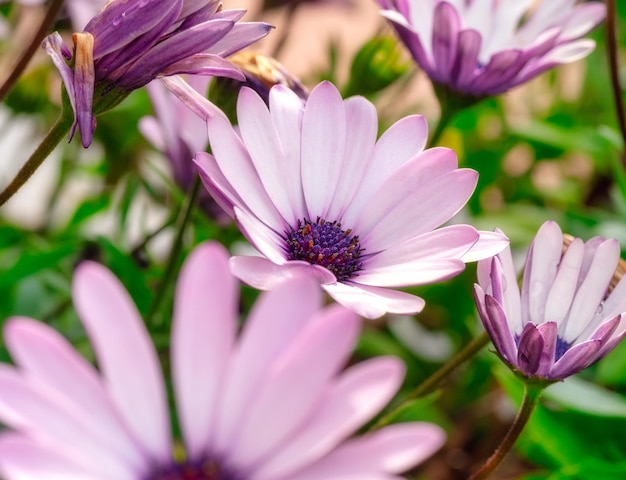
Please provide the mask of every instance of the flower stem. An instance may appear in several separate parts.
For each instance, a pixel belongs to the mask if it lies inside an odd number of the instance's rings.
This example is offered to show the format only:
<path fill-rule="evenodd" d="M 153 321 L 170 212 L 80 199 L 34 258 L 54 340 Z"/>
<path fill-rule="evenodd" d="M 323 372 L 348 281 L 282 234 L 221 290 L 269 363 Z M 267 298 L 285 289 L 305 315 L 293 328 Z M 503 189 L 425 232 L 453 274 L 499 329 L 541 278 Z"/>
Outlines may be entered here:
<path fill-rule="evenodd" d="M 290 33 L 294 18 L 300 2 L 296 1 L 292 1 L 287 7 L 284 25 L 283 23 L 282 33 L 273 50 L 272 55 L 273 58 L 278 59 L 283 50 L 285 46 Z"/>
<path fill-rule="evenodd" d="M 167 262 L 166 268 L 149 311 L 147 318 L 153 320 L 155 327 L 161 324 L 160 317 L 155 316 L 164 300 L 165 295 L 174 275 L 178 263 L 182 248 L 184 235 L 192 213 L 200 188 L 200 179 L 197 175 L 195 181 L 186 197 L 176 222 L 176 227 L 177 233 L 172 246 Z"/>
<path fill-rule="evenodd" d="M 615 0 L 607 0 L 606 31 L 606 35 L 607 51 L 612 89 L 617 116 L 618 117 L 619 129 L 622 137 L 624 148 L 621 155 L 623 164 L 626 169 L 626 115 L 622 98 L 622 90 L 619 77 L 618 53 L 616 29 L 616 4 Z"/>
<path fill-rule="evenodd" d="M 526 425 L 538 403 L 541 394 L 546 386 L 526 383 L 524 389 L 524 394 L 521 407 L 514 421 L 502 442 L 483 466 L 474 474 L 468 480 L 482 480 L 488 477 L 499 465 L 507 454 L 512 448 Z"/>
<path fill-rule="evenodd" d="M 68 133 L 73 123 L 73 114 L 68 115 L 64 109 L 56 123 L 49 132 L 9 185 L 0 193 L 0 206 L 7 202 L 24 184 L 60 142 L 64 136 Z"/>
<path fill-rule="evenodd" d="M 433 147 L 437 145 L 443 133 L 447 127 L 454 115 L 455 114 L 443 105 L 441 107 L 441 114 L 439 120 L 435 129 L 433 132 L 429 141 L 429 147 Z"/>
<path fill-rule="evenodd" d="M 435 388 L 450 374 L 457 368 L 475 355 L 485 346 L 489 343 L 490 339 L 486 332 L 471 341 L 451 359 L 420 384 L 405 398 L 403 402 L 394 409 L 385 415 L 369 429 L 376 430 L 392 422 L 392 420 L 411 406 L 411 401 L 419 398 L 429 393 Z"/>
<path fill-rule="evenodd" d="M 52 0 L 48 10 L 39 28 L 28 47 L 22 54 L 17 63 L 7 78 L 0 87 L 0 103 L 4 100 L 18 79 L 21 75 L 35 53 L 39 48 L 45 36 L 49 31 L 54 23 L 63 4 L 63 0 Z"/>

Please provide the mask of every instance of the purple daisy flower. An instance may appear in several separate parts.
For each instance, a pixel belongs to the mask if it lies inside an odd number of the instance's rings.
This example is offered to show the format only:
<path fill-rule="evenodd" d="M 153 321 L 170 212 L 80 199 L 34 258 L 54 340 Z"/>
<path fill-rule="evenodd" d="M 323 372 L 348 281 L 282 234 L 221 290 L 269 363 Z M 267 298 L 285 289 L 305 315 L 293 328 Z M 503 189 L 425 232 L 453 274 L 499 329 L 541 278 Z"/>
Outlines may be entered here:
<path fill-rule="evenodd" d="M 95 116 L 115 106 L 132 91 L 145 85 L 157 77 L 185 73 L 228 76 L 243 80 L 243 75 L 229 62 L 223 58 L 241 49 L 266 35 L 271 28 L 268 24 L 237 22 L 246 12 L 242 10 L 221 10 L 221 2 L 213 0 L 112 0 L 86 26 L 83 32 L 74 34 L 74 56 L 56 31 L 46 38 L 43 45 L 60 72 L 75 115 L 75 122 L 70 135 L 70 140 L 78 126 L 84 148 L 90 145 L 95 127 Z"/>
<path fill-rule="evenodd" d="M 626 334 L 626 279 L 613 281 L 620 259 L 620 249 L 617 240 L 595 237 L 585 243 L 581 239 L 564 236 L 556 222 L 546 222 L 539 230 L 528 252 L 520 294 L 510 249 L 504 251 L 492 259 L 479 262 L 478 273 L 479 284 L 475 286 L 475 297 L 480 317 L 500 356 L 510 367 L 527 377 L 556 381 L 578 372 L 594 363 L 612 350 Z"/>
<path fill-rule="evenodd" d="M 378 122 L 375 106 L 363 97 L 353 97 L 344 101 L 334 85 L 324 81 L 312 91 L 306 103 L 292 91 L 280 85 L 270 91 L 269 108 L 258 94 L 246 87 L 241 90 L 238 101 L 238 129 L 233 128 L 222 116 L 208 118 L 209 139 L 214 154 L 198 153 L 195 158 L 204 183 L 213 196 L 238 223 L 243 233 L 265 258 L 246 256 L 234 257 L 230 262 L 235 275 L 256 288 L 269 289 L 279 280 L 304 270 L 316 276 L 323 287 L 335 300 L 366 317 L 374 318 L 387 313 L 416 313 L 424 307 L 424 301 L 419 297 L 387 288 L 427 284 L 452 277 L 465 269 L 465 262 L 492 256 L 509 244 L 503 235 L 478 231 L 470 225 L 455 225 L 434 229 L 453 217 L 465 204 L 474 190 L 478 175 L 474 170 L 457 168 L 457 158 L 452 150 L 444 148 L 425 149 L 428 125 L 422 116 L 414 115 L 400 120 L 377 140 Z"/>
<path fill-rule="evenodd" d="M 500 94 L 559 64 L 573 62 L 589 54 L 596 45 L 591 39 L 580 39 L 600 23 L 605 16 L 606 6 L 600 2 L 588 2 L 578 5 L 576 0 L 544 0 L 538 3 L 534 0 L 378 0 L 383 9 L 382 15 L 390 21 L 415 60 L 435 84 L 444 85 L 452 90 L 479 97 Z"/>
<path fill-rule="evenodd" d="M 405 365 L 394 357 L 380 357 L 342 369 L 358 337 L 361 322 L 355 314 L 337 305 L 321 308 L 320 288 L 309 278 L 299 278 L 260 296 L 242 331 L 238 334 L 238 285 L 228 268 L 228 255 L 224 248 L 215 243 L 198 246 L 189 256 L 182 269 L 177 285 L 171 341 L 172 385 L 182 440 L 179 444 L 171 437 L 169 396 L 156 349 L 130 296 L 112 273 L 99 264 L 87 261 L 78 266 L 73 282 L 73 300 L 97 357 L 98 369 L 85 360 L 60 334 L 45 324 L 20 316 L 6 321 L 3 336 L 17 366 L 0 364 L 0 421 L 11 429 L 0 432 L 0 475 L 7 480 L 398 480 L 398 474 L 415 466 L 440 448 L 446 436 L 438 426 L 423 421 L 390 425 L 367 435 L 353 437 L 354 432 L 381 410 L 401 386 Z"/>

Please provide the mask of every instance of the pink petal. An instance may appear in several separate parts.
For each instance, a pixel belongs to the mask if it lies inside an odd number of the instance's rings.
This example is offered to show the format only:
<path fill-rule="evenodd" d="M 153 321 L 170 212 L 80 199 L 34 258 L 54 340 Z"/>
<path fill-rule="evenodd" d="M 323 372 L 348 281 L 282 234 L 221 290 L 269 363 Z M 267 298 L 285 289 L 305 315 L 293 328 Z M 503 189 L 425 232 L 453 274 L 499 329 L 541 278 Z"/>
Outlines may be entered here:
<path fill-rule="evenodd" d="M 456 8 L 447 2 L 439 2 L 435 7 L 432 32 L 432 53 L 436 69 L 440 74 L 440 78 L 450 79 L 450 73 L 457 53 L 458 37 L 459 31 L 461 27 L 461 21 L 457 12 Z"/>
<path fill-rule="evenodd" d="M 252 213 L 245 209 L 241 209 L 235 206 L 234 211 L 236 220 L 241 231 L 248 240 L 260 253 L 271 261 L 277 264 L 284 264 L 287 260 L 285 251 L 286 243 L 285 239 L 274 230 L 260 220 Z"/>
<path fill-rule="evenodd" d="M 355 365 L 342 374 L 328 389 L 326 395 L 314 415 L 301 430 L 265 462 L 255 468 L 253 480 L 269 480 L 292 475 L 293 471 L 320 458 L 336 447 L 336 445 L 373 416 L 390 400 L 400 386 L 404 373 L 404 364 L 394 357 L 379 357 Z"/>
<path fill-rule="evenodd" d="M 300 480 L 318 480 L 322 478 L 341 477 L 339 475 L 383 473 L 399 473 L 407 470 L 424 461 L 439 449 L 445 443 L 445 435 L 442 429 L 433 424 L 416 422 L 391 425 L 369 435 L 353 439 L 336 449 L 323 459 L 300 472 L 294 477 Z"/>
<path fill-rule="evenodd" d="M 332 378 L 346 362 L 357 339 L 360 328 L 360 320 L 353 312 L 334 304 L 317 315 L 267 368 L 260 383 L 255 390 L 254 401 L 248 405 L 235 440 L 236 447 L 228 458 L 235 464 L 246 470 L 274 450 L 278 449 L 302 428 L 307 419 L 314 413 L 319 404 L 322 394 Z"/>
<path fill-rule="evenodd" d="M 605 296 L 607 288 L 614 273 L 620 256 L 620 248 L 618 242 L 613 238 L 602 243 L 598 248 L 586 276 L 578 289 L 571 305 L 571 312 L 562 335 L 563 339 L 570 342 L 578 337 L 583 330 L 587 327 Z"/>
<path fill-rule="evenodd" d="M 603 21 L 606 15 L 606 5 L 600 2 L 590 2 L 583 5 L 578 5 L 571 14 L 559 37 L 559 41 L 575 39 L 585 35 Z"/>
<path fill-rule="evenodd" d="M 238 284 L 230 273 L 228 265 L 228 252 L 218 243 L 207 243 L 199 246 L 191 253 L 181 270 L 176 289 L 172 335 L 172 376 L 179 419 L 188 457 L 192 459 L 199 457 L 205 453 L 209 445 L 215 419 L 217 401 L 221 392 L 237 325 L 238 305 Z"/>
<path fill-rule="evenodd" d="M 428 136 L 428 128 L 425 118 L 419 115 L 413 115 L 401 119 L 389 128 L 380 138 L 376 144 L 372 158 L 351 203 L 342 220 L 345 225 L 354 225 L 361 214 L 363 207 L 372 199 L 374 194 L 389 177 L 404 163 L 415 156 L 424 149 Z"/>
<path fill-rule="evenodd" d="M 473 79 L 478 65 L 478 57 L 482 42 L 482 36 L 478 31 L 471 29 L 460 31 L 458 36 L 456 58 L 450 74 L 450 81 L 452 86 L 460 90 L 469 85 Z"/>
<path fill-rule="evenodd" d="M 109 270 L 94 262 L 83 262 L 76 268 L 72 286 L 75 307 L 91 341 L 101 370 L 111 395 L 124 419 L 138 439 L 155 458 L 168 459 L 171 454 L 171 444 L 169 414 L 161 368 L 153 346 L 134 303 L 120 282 Z"/>
<path fill-rule="evenodd" d="M 561 229 L 555 222 L 549 221 L 543 224 L 538 231 L 529 249 L 523 279 L 521 303 L 522 313 L 522 318 L 535 324 L 543 323 L 546 300 L 551 286 L 555 278 L 562 251 L 563 242 Z"/>
<path fill-rule="evenodd" d="M 357 283 L 336 283 L 322 286 L 334 300 L 350 309 L 363 317 L 372 319 L 380 317 L 386 313 L 413 314 L 420 312 L 423 308 L 425 304 L 424 300 L 419 297 L 403 292 L 379 287 L 362 285 Z"/>
<path fill-rule="evenodd" d="M 256 215 L 261 221 L 278 229 L 286 228 L 287 223 L 276 209 L 263 186 L 246 148 L 229 123 L 218 117 L 212 117 L 207 122 L 210 142 L 214 157 L 221 171 L 230 184 L 233 191 L 237 193 L 245 203 L 245 207 Z"/>
<path fill-rule="evenodd" d="M 15 480 L 30 480 L 34 479 L 43 480 L 121 480 L 121 478 L 103 472 L 92 462 L 92 469 L 89 468 L 89 463 L 83 464 L 77 459 L 62 454 L 30 438 L 15 434 L 4 433 L 0 438 L 0 472 L 3 478 Z"/>
<path fill-rule="evenodd" d="M 107 440 L 103 441 L 102 434 L 86 421 L 83 413 L 72 409 L 70 404 L 65 402 L 51 391 L 27 381 L 13 368 L 3 364 L 0 369 L 0 417 L 5 425 L 28 433 L 54 445 L 62 446 L 63 451 L 78 458 L 83 462 L 91 462 L 99 465 L 99 470 L 105 477 L 122 478 L 131 480 L 145 472 L 139 472 L 106 446 Z"/>
<path fill-rule="evenodd" d="M 312 90 L 307 102 L 302 121 L 302 152 L 301 161 L 303 190 L 308 212 L 308 219 L 326 218 L 340 178 L 346 146 L 346 114 L 342 98 L 336 87 L 329 82 L 323 82 Z M 349 182 L 354 180 L 345 178 L 341 181 Z"/>
<path fill-rule="evenodd" d="M 233 205 L 244 205 L 243 201 L 235 191 L 221 171 L 214 157 L 206 152 L 199 152 L 195 155 L 194 162 L 198 170 L 198 173 L 203 184 L 206 189 L 215 201 L 231 218 L 235 217 Z"/>
<path fill-rule="evenodd" d="M 199 117 L 205 121 L 214 116 L 218 116 L 227 121 L 227 118 L 221 109 L 212 103 L 196 90 L 180 76 L 173 76 L 169 77 L 162 77 L 159 79 L 162 84 L 182 102 L 194 112 Z"/>
<path fill-rule="evenodd" d="M 361 245 L 371 253 L 375 253 L 436 228 L 456 214 L 465 204 L 473 192 L 477 181 L 477 172 L 467 169 L 461 169 L 447 173 L 436 178 L 404 197 L 397 195 L 402 189 L 394 192 L 392 188 L 382 189 L 364 211 L 358 225 L 354 227 L 355 232 L 368 231 L 361 238 Z M 393 206 L 391 210 L 387 210 L 386 206 Z"/>
<path fill-rule="evenodd" d="M 294 160 L 287 157 L 282 147 L 280 139 L 267 106 L 258 94 L 248 88 L 243 88 L 240 92 L 237 107 L 237 114 L 241 136 L 246 146 L 253 164 L 267 194 L 274 205 L 289 225 L 295 225 L 298 218 L 302 217 L 303 210 L 294 209 L 293 200 L 302 197 L 301 186 L 293 184 L 289 170 L 289 163 Z"/>
<path fill-rule="evenodd" d="M 481 260 L 486 258 L 490 258 L 502 252 L 509 244 L 509 239 L 501 232 L 496 232 L 478 231 L 479 237 L 476 242 L 462 258 L 463 262 L 467 263 Z"/>
<path fill-rule="evenodd" d="M 565 352 L 565 353 L 554 365 L 550 373 L 550 378 L 558 379 L 562 379 L 574 374 L 587 367 L 597 360 L 597 355 L 603 342 L 599 340 L 590 340 L 585 342 L 575 345 Z"/>
<path fill-rule="evenodd" d="M 568 247 L 559 264 L 557 273 L 546 300 L 544 320 L 556 322 L 560 326 L 564 327 L 565 321 L 572 305 L 572 301 L 576 292 L 577 283 L 583 259 L 584 247 L 583 241 L 576 237 Z"/>
<path fill-rule="evenodd" d="M 476 301 L 482 322 L 499 354 L 508 362 L 512 364 L 517 364 L 517 349 L 509 321 L 504 312 L 501 305 L 490 295 L 485 295 L 480 286 L 476 285 L 474 287 Z"/>
<path fill-rule="evenodd" d="M 377 112 L 373 104 L 362 97 L 350 97 L 344 102 L 346 111 L 346 124 L 350 126 L 346 133 L 346 149 L 339 178 L 344 179 L 338 182 L 337 188 L 327 215 L 328 219 L 341 219 L 344 213 L 352 204 L 352 199 L 360 188 L 360 182 L 368 169 L 374 150 L 378 128 Z"/>
<path fill-rule="evenodd" d="M 353 227 L 358 233 L 361 238 L 365 237 L 374 229 L 381 219 L 393 212 L 401 201 L 421 190 L 428 188 L 432 183 L 454 171 L 457 166 L 457 159 L 453 151 L 445 148 L 434 148 L 426 151 L 410 159 L 398 167 L 381 186 L 375 194 L 368 199 L 367 203 L 361 206 L 361 213 Z"/>
<path fill-rule="evenodd" d="M 269 99 L 271 116 L 279 137 L 286 160 L 284 164 L 286 183 L 283 188 L 292 193 L 291 201 L 294 212 L 298 212 L 299 218 L 305 217 L 306 209 L 302 188 L 301 169 L 301 151 L 302 119 L 304 108 L 303 101 L 291 90 L 281 85 L 276 85 L 270 91 Z"/>
<path fill-rule="evenodd" d="M 5 323 L 4 338 L 13 358 L 31 379 L 35 380 L 58 395 L 72 410 L 78 412 L 86 426 L 90 428 L 109 449 L 134 468 L 139 469 L 143 466 L 144 453 L 130 434 L 120 415 L 116 410 L 96 370 L 58 333 L 44 324 L 30 319 L 14 317 Z"/>
<path fill-rule="evenodd" d="M 269 367 L 285 350 L 308 324 L 313 318 L 321 303 L 321 292 L 317 284 L 309 277 L 299 277 L 276 285 L 274 289 L 261 295 L 256 302 L 249 316 L 244 330 L 234 352 L 226 383 L 223 389 L 214 434 L 217 451 L 230 451 L 229 447 L 235 439 L 236 434 L 245 414 L 249 409 L 264 377 Z"/>
<path fill-rule="evenodd" d="M 323 267 L 312 265 L 303 261 L 289 261 L 281 265 L 276 264 L 262 257 L 244 256 L 232 257 L 230 262 L 231 272 L 238 278 L 245 283 L 255 288 L 263 290 L 270 290 L 279 284 L 297 277 L 306 276 L 316 280 L 319 285 L 336 283 L 336 279 L 332 273 Z"/>
<path fill-rule="evenodd" d="M 465 264 L 460 260 L 452 258 L 448 259 L 442 258 L 437 258 L 392 266 L 382 267 L 367 270 L 352 279 L 362 285 L 366 285 L 384 287 L 404 287 L 428 284 L 446 280 L 455 276 L 465 270 Z"/>

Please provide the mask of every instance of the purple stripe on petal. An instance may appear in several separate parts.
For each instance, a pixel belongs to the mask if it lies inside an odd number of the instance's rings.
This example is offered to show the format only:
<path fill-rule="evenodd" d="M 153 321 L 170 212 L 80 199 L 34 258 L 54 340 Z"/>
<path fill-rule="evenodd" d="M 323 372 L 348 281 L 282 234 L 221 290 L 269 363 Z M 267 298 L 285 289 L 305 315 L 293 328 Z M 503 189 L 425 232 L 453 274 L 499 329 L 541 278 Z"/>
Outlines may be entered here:
<path fill-rule="evenodd" d="M 165 22 L 169 26 L 172 11 L 175 12 L 174 20 L 179 15 L 183 4 L 183 0 L 129 0 L 125 2 L 116 1 L 108 3 L 99 15 L 93 18 L 86 26 L 84 31 L 91 33 L 97 40 L 94 49 L 94 55 L 95 59 L 124 47 L 140 36 L 150 33 Z"/>
<path fill-rule="evenodd" d="M 158 76 L 169 76 L 179 74 L 211 75 L 229 78 L 243 82 L 247 78 L 239 69 L 226 59 L 216 55 L 200 53 L 183 59 L 172 64 L 160 72 Z"/>
<path fill-rule="evenodd" d="M 526 323 L 519 340 L 518 351 L 517 364 L 522 371 L 528 376 L 532 376 L 536 375 L 538 370 L 541 366 L 542 354 L 544 350 L 545 342 L 541 333 L 533 323 Z"/>
<path fill-rule="evenodd" d="M 144 55 L 131 65 L 120 80 L 120 85 L 130 89 L 136 89 L 148 83 L 163 69 L 172 64 L 189 56 L 205 50 L 207 45 L 215 43 L 233 28 L 233 22 L 226 20 L 214 20 L 197 26 L 174 35 L 153 47 Z"/>
<path fill-rule="evenodd" d="M 548 378 L 557 379 L 562 379 L 576 373 L 589 366 L 599 358 L 598 353 L 602 342 L 598 340 L 590 340 L 577 345 L 568 350 L 555 364 L 550 373 Z"/>
<path fill-rule="evenodd" d="M 96 65 L 99 78 L 106 78 L 107 80 L 114 81 L 124 74 L 130 65 L 146 52 L 160 41 L 163 34 L 178 15 L 179 11 L 176 9 L 169 9 L 163 17 L 161 22 L 148 31 L 127 44 L 122 48 L 111 52 L 97 61 Z M 96 39 L 96 47 L 100 40 Z"/>
<path fill-rule="evenodd" d="M 450 76 L 450 80 L 452 87 L 461 89 L 470 84 L 474 77 L 478 66 L 478 57 L 482 42 L 482 38 L 479 32 L 472 29 L 460 31 L 458 38 L 458 45 L 456 53 L 456 57 L 452 66 Z"/>
<path fill-rule="evenodd" d="M 432 38 L 432 52 L 435 65 L 440 77 L 448 83 L 451 79 L 450 73 L 457 55 L 457 39 L 459 30 L 461 25 L 457 11 L 452 5 L 446 2 L 441 2 L 435 7 L 433 23 Z"/>
<path fill-rule="evenodd" d="M 543 337 L 544 343 L 544 347 L 541 353 L 541 357 L 539 366 L 536 372 L 537 377 L 538 376 L 544 377 L 548 375 L 555 361 L 555 356 L 557 344 L 557 334 L 558 326 L 556 322 L 547 322 L 538 326 L 537 329 Z"/>
<path fill-rule="evenodd" d="M 489 334 L 495 347 L 503 358 L 512 364 L 516 364 L 517 354 L 516 355 L 517 348 L 505 314 L 501 306 L 494 298 L 489 295 L 485 295 L 485 316 L 481 315 L 481 319 L 485 328 Z M 477 295 L 476 289 L 474 294 Z"/>

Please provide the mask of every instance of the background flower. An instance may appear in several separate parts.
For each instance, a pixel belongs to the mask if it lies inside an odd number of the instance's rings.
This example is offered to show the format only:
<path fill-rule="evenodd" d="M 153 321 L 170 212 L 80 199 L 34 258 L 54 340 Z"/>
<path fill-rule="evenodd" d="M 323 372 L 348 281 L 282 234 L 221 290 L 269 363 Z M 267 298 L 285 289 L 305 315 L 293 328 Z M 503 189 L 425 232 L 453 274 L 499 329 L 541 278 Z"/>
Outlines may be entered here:
<path fill-rule="evenodd" d="M 544 0 L 537 3 L 533 0 L 378 0 L 384 10 L 381 14 L 390 21 L 415 60 L 435 83 L 445 85 L 453 90 L 476 96 L 495 95 L 506 91 L 559 64 L 573 62 L 589 54 L 596 44 L 593 40 L 581 38 L 602 21 L 605 15 L 605 5 L 600 2 L 586 2 L 580 5 L 574 0 Z"/>
<path fill-rule="evenodd" d="M 396 358 L 382 357 L 361 363 L 341 372 L 359 333 L 359 318 L 337 305 L 320 310 L 319 287 L 307 277 L 284 284 L 258 300 L 241 335 L 237 335 L 238 306 L 237 283 L 228 270 L 228 254 L 219 244 L 204 244 L 191 253 L 178 280 L 172 336 L 171 359 L 176 406 L 186 453 L 184 461 L 174 460 L 167 397 L 158 357 L 135 306 L 118 280 L 105 267 L 87 261 L 78 267 L 73 284 L 74 303 L 93 346 L 100 370 L 89 365 L 62 336 L 46 325 L 27 318 L 13 318 L 5 325 L 5 339 L 18 368 L 4 364 L 0 368 L 0 419 L 16 431 L 0 435 L 0 471 L 5 479 L 37 479 L 144 480 L 206 478 L 265 480 L 391 479 L 426 458 L 441 446 L 445 436 L 437 426 L 420 422 L 394 425 L 355 439 L 347 439 L 389 401 L 402 382 L 403 366 Z"/>
<path fill-rule="evenodd" d="M 256 288 L 269 289 L 281 278 L 305 270 L 318 278 L 323 287 L 334 299 L 367 317 L 378 317 L 386 312 L 415 313 L 423 308 L 422 298 L 385 288 L 430 283 L 454 276 L 464 269 L 464 262 L 493 255 L 506 246 L 506 237 L 495 234 L 480 234 L 470 225 L 454 225 L 433 231 L 459 211 L 473 192 L 478 174 L 470 169 L 458 169 L 455 152 L 444 148 L 425 150 L 427 126 L 423 117 L 415 115 L 399 120 L 376 142 L 378 123 L 375 107 L 363 97 L 353 97 L 344 101 L 333 84 L 324 81 L 312 91 L 306 105 L 290 90 L 277 86 L 271 90 L 269 109 L 257 94 L 246 88 L 241 90 L 238 105 L 239 134 L 221 116 L 208 119 L 209 138 L 214 156 L 201 152 L 195 156 L 203 181 L 216 200 L 236 219 L 243 233 L 265 257 L 234 257 L 232 263 L 234 274 Z"/>
<path fill-rule="evenodd" d="M 526 376 L 554 380 L 562 379 L 591 365 L 609 352 L 626 334 L 626 323 L 621 320 L 626 312 L 626 280 L 622 280 L 609 292 L 610 286 L 618 264 L 620 251 L 616 240 L 596 237 L 585 243 L 578 238 L 565 242 L 558 224 L 547 221 L 539 230 L 528 252 L 520 295 L 510 250 L 506 250 L 492 259 L 479 262 L 478 278 L 480 284 L 475 286 L 476 303 L 483 323 L 502 359 L 514 369 Z"/>
<path fill-rule="evenodd" d="M 89 147 L 95 127 L 95 115 L 116 106 L 130 92 L 145 85 L 157 77 L 185 73 L 242 77 L 236 68 L 223 58 L 241 49 L 266 35 L 270 29 L 269 25 L 257 22 L 249 23 L 238 22 L 246 12 L 241 10 L 222 10 L 220 1 L 201 2 L 186 0 L 114 0 L 106 5 L 85 27 L 83 32 L 74 34 L 74 57 L 57 32 L 44 40 L 44 47 L 61 73 L 73 109 L 83 145 Z M 67 64 L 73 59 L 73 69 Z M 96 97 L 96 109 L 92 104 Z"/>

